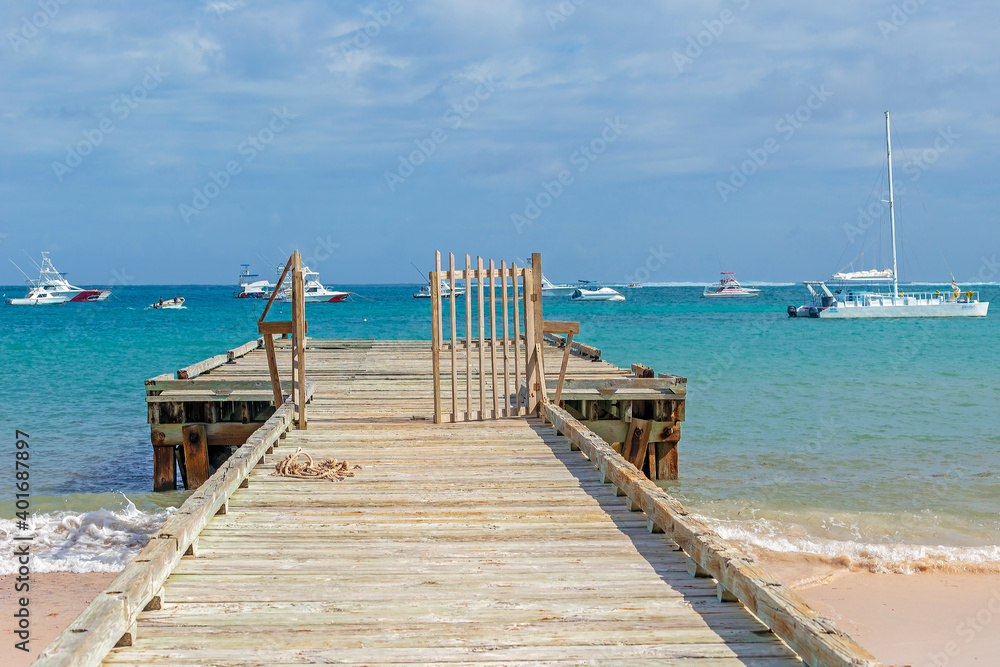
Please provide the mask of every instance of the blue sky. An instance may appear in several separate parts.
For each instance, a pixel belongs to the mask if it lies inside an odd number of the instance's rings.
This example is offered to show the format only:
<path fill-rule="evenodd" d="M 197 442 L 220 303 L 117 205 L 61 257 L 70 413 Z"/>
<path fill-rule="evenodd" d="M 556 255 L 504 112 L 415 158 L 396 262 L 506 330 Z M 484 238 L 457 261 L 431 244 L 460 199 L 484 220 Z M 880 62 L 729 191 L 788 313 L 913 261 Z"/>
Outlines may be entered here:
<path fill-rule="evenodd" d="M 879 222 L 848 242 L 884 161 L 884 111 L 891 108 L 900 151 L 896 162 L 903 279 L 973 278 L 1000 279 L 995 177 L 1000 133 L 995 3 L 722 0 L 717 2 L 457 0 L 346 2 L 236 0 L 149 3 L 114 0 L 7 0 L 0 11 L 0 136 L 0 255 L 19 261 L 46 249 L 75 283 L 231 283 L 243 261 L 261 270 L 297 246 L 327 284 L 416 281 L 410 261 L 427 270 L 435 249 L 510 259 L 541 251 L 550 279 L 714 280 L 722 264 L 748 281 L 822 279 L 852 260 L 871 265 Z M 6 262 L 0 283 L 17 284 L 21 276 Z"/>

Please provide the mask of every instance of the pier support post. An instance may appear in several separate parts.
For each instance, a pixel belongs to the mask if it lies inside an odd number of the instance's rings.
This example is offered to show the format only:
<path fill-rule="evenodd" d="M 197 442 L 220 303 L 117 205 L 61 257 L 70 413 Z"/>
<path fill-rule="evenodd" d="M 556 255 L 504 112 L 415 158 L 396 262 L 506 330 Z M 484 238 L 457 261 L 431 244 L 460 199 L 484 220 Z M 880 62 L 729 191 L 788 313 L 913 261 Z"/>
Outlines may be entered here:
<path fill-rule="evenodd" d="M 189 489 L 197 489 L 210 478 L 206 429 L 204 424 L 184 425 L 182 433 L 186 478 Z"/>
<path fill-rule="evenodd" d="M 176 490 L 177 486 L 176 481 L 176 468 L 175 449 L 173 445 L 153 445 L 154 461 L 154 486 L 153 490 L 157 492 L 164 491 L 171 491 Z"/>

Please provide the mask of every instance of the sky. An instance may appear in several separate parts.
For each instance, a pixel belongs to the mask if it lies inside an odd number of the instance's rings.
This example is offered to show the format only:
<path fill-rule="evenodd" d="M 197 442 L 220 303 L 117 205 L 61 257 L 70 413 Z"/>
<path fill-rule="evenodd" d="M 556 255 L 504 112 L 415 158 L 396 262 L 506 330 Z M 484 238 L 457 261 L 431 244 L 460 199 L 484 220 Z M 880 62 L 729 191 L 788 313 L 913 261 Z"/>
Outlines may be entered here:
<path fill-rule="evenodd" d="M 995 2 L 719 0 L 715 2 L 556 0 L 377 0 L 363 3 L 302 0 L 125 1 L 121 0 L 4 0 L 0 15 L 0 254 L 27 268 L 42 250 L 79 285 L 233 283 L 243 262 L 265 276 L 296 247 L 326 284 L 413 283 L 432 266 L 434 250 L 513 261 L 541 251 L 547 277 L 559 283 L 591 278 L 611 282 L 713 281 L 723 268 L 748 281 L 800 281 L 887 262 L 884 228 L 885 110 L 891 109 L 902 280 L 998 280 L 997 170 L 1000 61 L 995 32 L 1000 10 Z M 0 284 L 19 284 L 23 277 L 4 261 Z"/>

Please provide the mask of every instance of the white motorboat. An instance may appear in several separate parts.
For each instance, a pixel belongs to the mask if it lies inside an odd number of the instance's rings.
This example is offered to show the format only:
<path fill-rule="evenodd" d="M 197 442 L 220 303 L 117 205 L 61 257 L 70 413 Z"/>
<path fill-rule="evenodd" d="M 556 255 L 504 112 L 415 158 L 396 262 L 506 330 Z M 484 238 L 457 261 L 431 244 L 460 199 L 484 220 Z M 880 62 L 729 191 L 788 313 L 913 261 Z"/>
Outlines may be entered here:
<path fill-rule="evenodd" d="M 241 264 L 242 270 L 239 276 L 237 288 L 233 292 L 233 298 L 252 298 L 256 299 L 269 297 L 274 285 L 266 280 L 253 280 L 260 275 L 249 273 L 249 264 Z"/>
<path fill-rule="evenodd" d="M 890 127 L 890 113 L 886 110 L 886 144 L 888 171 L 888 206 L 891 232 L 892 268 L 836 273 L 828 281 L 808 281 L 804 283 L 811 295 L 811 303 L 797 307 L 791 305 L 786 309 L 789 317 L 808 317 L 825 319 L 862 318 L 968 317 L 986 317 L 990 302 L 980 302 L 978 292 L 960 290 L 952 277 L 951 290 L 913 293 L 904 293 L 899 290 L 896 250 L 896 234 L 894 208 Z M 884 291 L 891 285 L 891 292 Z"/>
<path fill-rule="evenodd" d="M 183 309 L 185 308 L 184 304 L 185 300 L 183 297 L 173 297 L 173 298 L 165 301 L 161 298 L 156 302 L 150 305 L 150 308 L 155 309 Z"/>
<path fill-rule="evenodd" d="M 753 288 L 745 288 L 736 280 L 734 272 L 722 272 L 721 275 L 720 283 L 704 290 L 702 298 L 751 298 L 759 296 L 759 289 Z"/>
<path fill-rule="evenodd" d="M 42 252 L 42 264 L 38 268 L 40 273 L 38 279 L 29 279 L 25 273 L 29 287 L 29 292 L 24 298 L 16 299 L 6 299 L 6 303 L 10 305 L 41 305 L 55 303 L 84 302 L 95 302 L 107 299 L 111 295 L 111 290 L 88 289 L 71 285 L 65 277 L 65 273 L 59 272 L 52 264 L 47 252 Z"/>
<path fill-rule="evenodd" d="M 638 282 L 634 282 L 632 283 L 628 283 L 625 288 L 632 289 L 639 289 L 643 288 L 643 284 Z"/>
<path fill-rule="evenodd" d="M 413 298 L 420 299 L 431 299 L 431 292 L 430 285 L 426 285 L 421 287 L 418 291 L 413 294 Z M 450 298 L 451 294 L 451 289 L 449 283 L 445 280 L 440 280 L 440 284 L 439 288 L 441 298 Z M 465 289 L 460 287 L 456 287 L 455 292 L 456 298 L 465 296 Z"/>
<path fill-rule="evenodd" d="M 576 301 L 625 301 L 625 297 L 619 292 L 609 287 L 585 287 L 576 289 L 569 299 Z"/>
<path fill-rule="evenodd" d="M 324 286 L 319 280 L 319 276 L 318 272 L 311 271 L 308 267 L 303 267 L 304 281 L 304 299 L 306 303 L 327 303 L 342 302 L 353 293 L 331 290 Z M 286 303 L 291 303 L 292 299 L 292 291 L 290 287 L 282 290 L 277 300 Z"/>
<path fill-rule="evenodd" d="M 578 286 L 574 285 L 556 285 L 550 282 L 543 273 L 541 279 L 542 286 L 541 291 L 543 297 L 559 297 L 572 296 L 578 290 Z"/>
<path fill-rule="evenodd" d="M 66 303 L 67 299 L 66 295 L 57 295 L 50 292 L 45 287 L 32 287 L 28 292 L 26 296 L 22 298 L 9 298 L 5 299 L 6 304 L 11 305 L 50 305 Z"/>

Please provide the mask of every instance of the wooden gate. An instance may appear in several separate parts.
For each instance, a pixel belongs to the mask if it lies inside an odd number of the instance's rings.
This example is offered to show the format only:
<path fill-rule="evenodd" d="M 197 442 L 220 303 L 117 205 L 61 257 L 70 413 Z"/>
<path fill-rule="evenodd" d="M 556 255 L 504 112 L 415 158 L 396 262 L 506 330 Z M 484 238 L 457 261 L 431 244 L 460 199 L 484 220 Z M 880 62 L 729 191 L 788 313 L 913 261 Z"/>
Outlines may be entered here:
<path fill-rule="evenodd" d="M 435 252 L 435 270 L 429 273 L 432 317 L 432 342 L 435 423 L 496 419 L 539 413 L 545 391 L 542 349 L 543 332 L 540 253 L 533 254 L 530 268 L 500 261 L 499 269 L 493 259 L 484 267 L 484 259 L 477 256 L 475 269 L 470 256 L 466 253 L 464 270 L 455 268 L 455 254 L 449 254 L 448 270 L 442 271 L 440 251 Z M 523 380 L 526 390 L 522 397 L 521 388 Z M 443 382 L 443 377 L 450 377 L 450 383 Z"/>
<path fill-rule="evenodd" d="M 276 357 L 274 341 L 274 334 L 291 334 L 292 376 L 291 398 L 297 413 L 299 430 L 307 429 L 306 406 L 305 357 L 305 335 L 308 331 L 304 305 L 304 275 L 300 253 L 296 249 L 289 258 L 279 279 L 258 321 L 258 331 L 263 337 L 276 410 L 284 403 Z M 264 321 L 276 297 L 281 293 L 284 282 L 291 270 L 291 283 L 292 319 L 288 321 Z"/>

